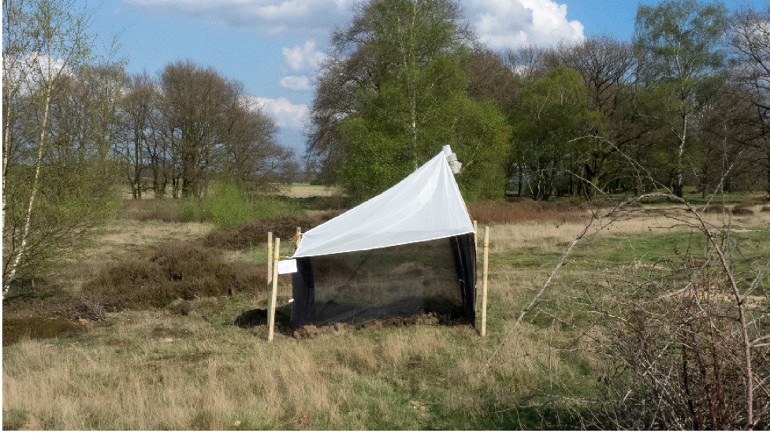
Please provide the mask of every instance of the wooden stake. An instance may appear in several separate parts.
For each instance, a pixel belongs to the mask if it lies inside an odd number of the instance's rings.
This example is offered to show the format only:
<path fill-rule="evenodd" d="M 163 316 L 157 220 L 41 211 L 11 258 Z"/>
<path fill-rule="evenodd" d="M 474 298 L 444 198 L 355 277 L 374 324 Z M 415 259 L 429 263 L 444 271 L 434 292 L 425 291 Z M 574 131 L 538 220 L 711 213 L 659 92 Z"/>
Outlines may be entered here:
<path fill-rule="evenodd" d="M 478 230 L 477 221 L 475 220 L 473 220 L 474 234 L 474 247 L 477 247 L 477 237 Z"/>
<path fill-rule="evenodd" d="M 272 280 L 272 276 L 273 272 L 272 268 L 273 258 L 273 234 L 270 230 L 268 233 L 267 250 L 268 255 L 267 256 L 267 280 L 268 288 Z"/>
<path fill-rule="evenodd" d="M 280 247 L 280 238 L 275 237 L 275 248 L 273 260 L 272 291 L 271 289 L 268 316 L 268 342 L 272 342 L 274 333 L 275 317 L 275 313 L 277 300 L 278 276 L 278 266 Z"/>
<path fill-rule="evenodd" d="M 484 337 L 486 333 L 487 300 L 488 274 L 488 261 L 489 239 L 489 227 L 485 225 L 483 247 L 483 268 L 482 291 L 482 303 L 481 312 L 482 316 L 481 323 L 481 336 Z"/>
<path fill-rule="evenodd" d="M 296 230 L 295 249 L 298 249 L 300 244 L 302 234 L 301 229 L 301 227 L 297 227 Z"/>

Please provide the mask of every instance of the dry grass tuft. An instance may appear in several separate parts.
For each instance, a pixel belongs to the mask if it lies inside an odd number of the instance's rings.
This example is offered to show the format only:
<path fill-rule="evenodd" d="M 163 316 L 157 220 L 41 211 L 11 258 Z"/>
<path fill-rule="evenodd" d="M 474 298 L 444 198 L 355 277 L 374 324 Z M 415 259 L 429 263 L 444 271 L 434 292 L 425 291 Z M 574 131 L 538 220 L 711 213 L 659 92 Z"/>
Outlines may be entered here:
<path fill-rule="evenodd" d="M 124 199 L 120 218 L 137 221 L 161 221 L 169 223 L 172 222 L 177 223 L 182 221 L 181 214 L 181 201 L 170 199 L 144 199 L 140 200 Z"/>

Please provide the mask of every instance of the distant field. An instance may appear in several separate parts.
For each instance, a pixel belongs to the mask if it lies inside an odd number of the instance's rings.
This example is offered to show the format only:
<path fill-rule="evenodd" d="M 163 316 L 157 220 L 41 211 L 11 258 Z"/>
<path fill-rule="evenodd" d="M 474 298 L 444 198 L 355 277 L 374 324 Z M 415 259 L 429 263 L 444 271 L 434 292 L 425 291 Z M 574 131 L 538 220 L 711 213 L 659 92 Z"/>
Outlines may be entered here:
<path fill-rule="evenodd" d="M 320 185 L 300 184 L 292 184 L 290 185 L 276 185 L 280 188 L 281 194 L 294 198 L 323 197 L 338 195 L 343 192 L 340 188 Z"/>
<path fill-rule="evenodd" d="M 340 188 L 332 186 L 301 184 L 273 184 L 275 191 L 270 195 L 280 194 L 288 197 L 297 198 L 321 197 L 334 196 L 343 192 Z M 127 200 L 132 198 L 130 190 L 126 189 L 122 193 L 121 198 Z M 146 191 L 141 199 L 145 200 L 154 198 L 152 191 Z"/>
<path fill-rule="evenodd" d="M 646 297 L 634 284 L 662 280 L 690 266 L 704 266 L 697 258 L 706 248 L 688 218 L 677 206 L 662 204 L 639 206 L 621 215 L 597 220 L 516 332 L 508 334 L 512 323 L 552 272 L 568 244 L 581 233 L 595 208 L 525 202 L 469 206 L 478 218 L 491 224 L 488 337 L 467 326 L 421 325 L 345 330 L 308 339 L 293 338 L 283 315 L 274 344 L 266 343 L 267 326 L 259 321 L 240 328 L 234 322 L 247 311 L 266 308 L 267 292 L 262 282 L 266 256 L 264 245 L 232 250 L 212 244 L 212 224 L 132 220 L 122 219 L 110 224 L 97 244 L 47 287 L 39 301 L 16 300 L 3 306 L 3 428 L 74 430 L 310 430 L 533 429 L 618 427 L 596 414 L 607 408 L 601 396 L 609 390 L 604 381 L 621 371 L 607 356 L 608 335 L 602 333 L 597 313 L 601 307 Z M 706 220 L 716 228 L 729 222 L 740 281 L 756 282 L 750 305 L 758 310 L 768 308 L 770 240 L 770 207 L 751 203 L 742 213 L 707 213 Z M 159 307 L 146 307 L 128 293 L 113 293 L 127 303 L 100 311 L 98 292 L 83 292 L 97 281 L 129 281 L 132 287 L 152 290 L 155 266 L 178 266 L 190 275 L 205 267 L 238 289 L 231 293 L 197 295 Z M 289 194 L 298 197 L 337 193 L 331 188 L 292 184 Z M 291 276 L 280 276 L 278 302 L 286 310 L 291 294 Z M 199 290 L 209 290 L 216 281 L 202 275 Z M 282 242 L 284 255 L 292 254 L 291 242 Z M 173 263 L 173 257 L 188 257 L 189 263 Z"/>

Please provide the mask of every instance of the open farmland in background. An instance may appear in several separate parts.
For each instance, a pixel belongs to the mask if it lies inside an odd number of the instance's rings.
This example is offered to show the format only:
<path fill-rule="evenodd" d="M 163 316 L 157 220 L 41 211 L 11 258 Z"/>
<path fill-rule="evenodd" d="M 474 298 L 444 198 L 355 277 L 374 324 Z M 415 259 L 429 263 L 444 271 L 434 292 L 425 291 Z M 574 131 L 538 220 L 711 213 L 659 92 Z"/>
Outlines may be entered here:
<path fill-rule="evenodd" d="M 569 244 L 581 234 L 593 216 L 610 209 L 596 205 L 523 201 L 469 204 L 471 215 L 491 228 L 489 308 L 486 339 L 471 327 L 425 323 L 389 326 L 378 323 L 298 338 L 289 331 L 290 276 L 280 276 L 276 341 L 268 345 L 265 319 L 255 311 L 267 307 L 265 234 L 272 229 L 282 238 L 282 254 L 291 255 L 294 226 L 306 229 L 336 214 L 322 208 L 263 219 L 234 228 L 216 228 L 211 223 L 142 218 L 135 202 L 128 202 L 120 218 L 109 223 L 97 242 L 81 256 L 64 258 L 70 263 L 54 280 L 36 282 L 32 296 L 7 299 L 3 307 L 3 428 L 58 429 L 480 429 L 638 427 L 640 403 L 635 375 L 617 352 L 630 336 L 611 316 L 622 313 L 641 322 L 641 314 L 619 306 L 660 296 L 665 302 L 688 298 L 687 269 L 712 272 L 700 258 L 708 248 L 700 233 L 689 226 L 681 205 L 653 199 L 620 213 L 597 219 L 535 304 L 514 329 L 514 322 L 551 274 Z M 735 275 L 754 287 L 746 303 L 750 314 L 768 314 L 770 208 L 751 195 L 733 195 L 702 215 L 714 227 L 728 227 Z M 700 286 L 700 306 L 729 305 L 729 298 L 719 288 L 725 282 L 714 277 L 711 290 Z M 728 365 L 727 354 L 706 350 L 689 358 L 694 366 L 699 356 L 717 356 Z M 741 401 L 726 401 L 725 416 L 740 412 Z M 767 380 L 768 367 L 757 357 L 754 373 Z M 721 323 L 719 330 L 729 337 L 735 328 Z M 667 413 L 669 417 L 686 420 L 687 414 Z M 682 303 L 672 302 L 671 312 L 681 311 Z M 693 401 L 694 412 L 708 403 Z M 756 322 L 767 336 L 767 322 Z M 665 325 L 656 334 L 663 339 Z M 768 401 L 759 393 L 758 404 Z"/>

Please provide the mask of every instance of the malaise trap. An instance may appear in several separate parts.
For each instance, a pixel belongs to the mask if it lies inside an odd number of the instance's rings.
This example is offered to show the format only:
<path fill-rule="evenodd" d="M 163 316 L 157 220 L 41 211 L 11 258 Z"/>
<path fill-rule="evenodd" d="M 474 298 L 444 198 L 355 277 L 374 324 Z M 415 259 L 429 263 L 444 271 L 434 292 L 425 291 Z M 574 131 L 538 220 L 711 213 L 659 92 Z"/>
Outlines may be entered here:
<path fill-rule="evenodd" d="M 432 313 L 473 323 L 476 273 L 476 256 L 473 225 L 452 172 L 452 166 L 459 165 L 447 148 L 390 189 L 331 220 L 305 233 L 292 259 L 296 260 L 296 271 L 293 276 L 292 328 L 297 329 L 306 325 L 324 326 L 339 323 L 354 324 L 374 319 L 384 319 Z"/>

